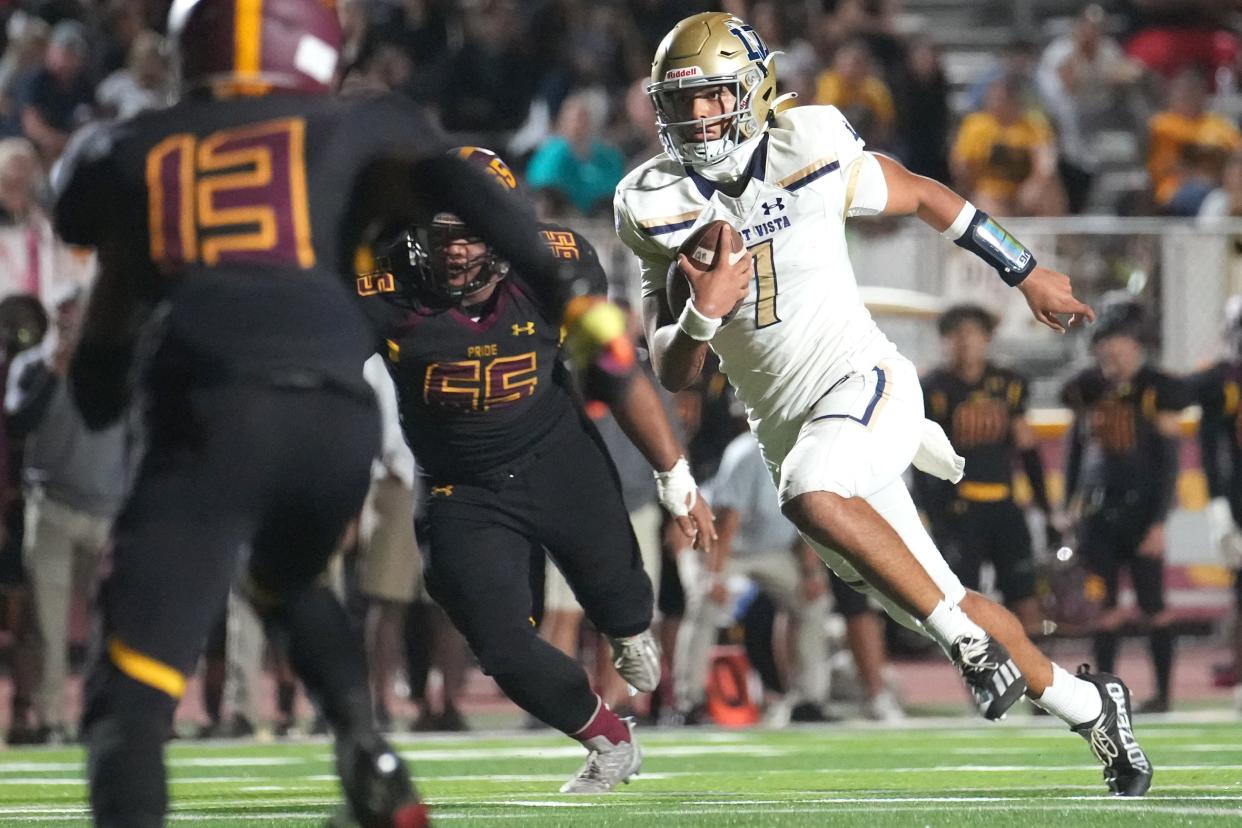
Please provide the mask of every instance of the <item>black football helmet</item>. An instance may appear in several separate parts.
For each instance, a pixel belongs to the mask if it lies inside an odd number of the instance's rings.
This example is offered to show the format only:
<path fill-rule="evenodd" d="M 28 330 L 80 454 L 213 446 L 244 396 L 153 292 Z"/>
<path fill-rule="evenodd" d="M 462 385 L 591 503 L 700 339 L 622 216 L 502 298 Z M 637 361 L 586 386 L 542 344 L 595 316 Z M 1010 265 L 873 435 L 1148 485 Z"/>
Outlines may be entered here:
<path fill-rule="evenodd" d="M 1096 320 L 1091 329 L 1091 342 L 1094 344 L 1113 336 L 1127 336 L 1145 345 L 1149 343 L 1150 336 L 1148 315 L 1143 305 L 1134 295 L 1124 291 L 1111 291 L 1103 295 L 1098 304 L 1099 311 Z"/>
<path fill-rule="evenodd" d="M 428 224 L 415 226 L 406 234 L 404 257 L 400 251 L 394 251 L 390 257 L 397 265 L 395 272 L 401 279 L 403 259 L 408 262 L 410 275 L 415 279 L 418 292 L 456 303 L 461 302 L 507 276 L 510 264 L 498 257 L 494 251 L 455 214 L 440 211 Z M 452 149 L 449 153 L 480 167 L 505 190 L 517 190 L 517 178 L 509 167 L 495 152 L 479 147 L 465 146 Z M 455 243 L 473 246 L 482 244 L 482 252 L 465 258 L 448 256 L 448 248 Z M 462 282 L 464 274 L 471 274 Z"/>

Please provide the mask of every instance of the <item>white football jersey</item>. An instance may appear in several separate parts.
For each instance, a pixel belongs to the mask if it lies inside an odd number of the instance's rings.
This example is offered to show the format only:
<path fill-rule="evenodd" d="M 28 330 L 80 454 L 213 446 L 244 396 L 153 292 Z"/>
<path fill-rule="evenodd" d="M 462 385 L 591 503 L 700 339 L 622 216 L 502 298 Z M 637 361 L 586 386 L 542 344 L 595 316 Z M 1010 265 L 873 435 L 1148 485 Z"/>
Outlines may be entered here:
<path fill-rule="evenodd" d="M 662 154 L 629 173 L 617 187 L 615 215 L 619 237 L 641 260 L 643 296 L 664 290 L 668 269 L 680 245 L 697 228 L 719 218 L 739 229 L 753 257 L 755 277 L 740 311 L 714 335 L 711 344 L 762 442 L 769 429 L 799 424 L 814 403 L 847 373 L 867 370 L 897 350 L 876 326 L 860 297 L 843 230 L 853 196 L 851 172 L 856 178 L 865 144 L 835 106 L 802 106 L 779 114 L 751 158 L 750 179 L 739 198 L 727 197 L 710 182 Z"/>

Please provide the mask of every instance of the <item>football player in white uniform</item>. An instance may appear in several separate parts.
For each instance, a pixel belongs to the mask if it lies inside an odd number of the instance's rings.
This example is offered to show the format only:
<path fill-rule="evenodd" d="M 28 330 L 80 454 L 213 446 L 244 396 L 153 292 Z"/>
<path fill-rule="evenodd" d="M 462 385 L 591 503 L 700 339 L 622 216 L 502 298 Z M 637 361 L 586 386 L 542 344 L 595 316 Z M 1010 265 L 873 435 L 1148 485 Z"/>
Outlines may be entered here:
<path fill-rule="evenodd" d="M 1069 673 L 1051 662 L 1030 642 L 1016 618 L 995 602 L 962 588 L 918 518 L 901 474 L 926 446 L 922 394 L 916 371 L 877 327 L 861 301 L 845 242 L 844 220 L 855 215 L 914 215 L 996 268 L 1002 279 L 1023 292 L 1037 320 L 1057 330 L 1095 315 L 1072 295 L 1068 276 L 1037 266 L 1032 255 L 988 216 L 939 183 L 911 173 L 896 161 L 871 152 L 838 110 L 830 106 L 785 107 L 776 90 L 774 58 L 753 28 L 726 12 L 687 17 L 668 34 L 656 52 L 649 87 L 665 152 L 632 171 L 617 188 L 615 211 L 619 237 L 640 259 L 648 340 L 658 376 L 671 390 L 686 386 L 698 373 L 710 346 L 743 403 L 779 491 L 783 511 L 827 563 L 848 583 L 875 596 L 896 619 L 936 640 L 962 673 L 984 716 L 998 719 L 1023 693 L 1086 738 L 1103 764 L 1109 789 L 1119 795 L 1143 795 L 1150 785 L 1151 764 L 1133 736 L 1129 690 L 1112 674 Z M 722 218 L 739 230 L 751 255 L 730 255 L 725 233 L 710 270 L 677 253 L 680 245 L 695 229 Z M 691 296 L 679 318 L 669 310 L 664 287 L 675 263 L 690 282 Z"/>

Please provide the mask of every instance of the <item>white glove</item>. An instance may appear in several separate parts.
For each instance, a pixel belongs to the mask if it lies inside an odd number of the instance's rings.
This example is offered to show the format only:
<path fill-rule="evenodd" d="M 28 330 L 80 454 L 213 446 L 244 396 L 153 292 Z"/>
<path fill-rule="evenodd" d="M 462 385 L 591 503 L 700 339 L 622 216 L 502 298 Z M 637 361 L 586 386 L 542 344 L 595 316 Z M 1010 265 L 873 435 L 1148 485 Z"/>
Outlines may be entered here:
<path fill-rule="evenodd" d="M 659 502 L 669 513 L 676 517 L 686 516 L 697 501 L 697 484 L 684 457 L 680 457 L 668 471 L 655 473 L 655 477 Z"/>
<path fill-rule="evenodd" d="M 1212 498 L 1207 507 L 1207 513 L 1210 544 L 1229 567 L 1234 568 L 1242 567 L 1242 534 L 1234 521 L 1228 499 L 1223 497 Z"/>
<path fill-rule="evenodd" d="M 944 431 L 938 423 L 924 418 L 920 444 L 913 459 L 913 464 L 917 469 L 940 479 L 955 483 L 961 480 L 964 474 L 965 459 L 957 454 Z"/>

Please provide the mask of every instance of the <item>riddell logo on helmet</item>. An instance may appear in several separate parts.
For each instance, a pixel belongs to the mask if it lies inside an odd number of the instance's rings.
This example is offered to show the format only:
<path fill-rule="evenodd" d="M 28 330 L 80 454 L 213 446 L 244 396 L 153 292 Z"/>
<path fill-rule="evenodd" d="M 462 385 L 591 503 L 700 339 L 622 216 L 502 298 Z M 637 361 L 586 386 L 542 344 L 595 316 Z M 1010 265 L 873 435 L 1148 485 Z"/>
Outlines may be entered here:
<path fill-rule="evenodd" d="M 665 80 L 674 80 L 683 78 L 700 76 L 703 74 L 701 69 L 697 65 L 683 68 L 668 70 L 665 75 Z"/>

